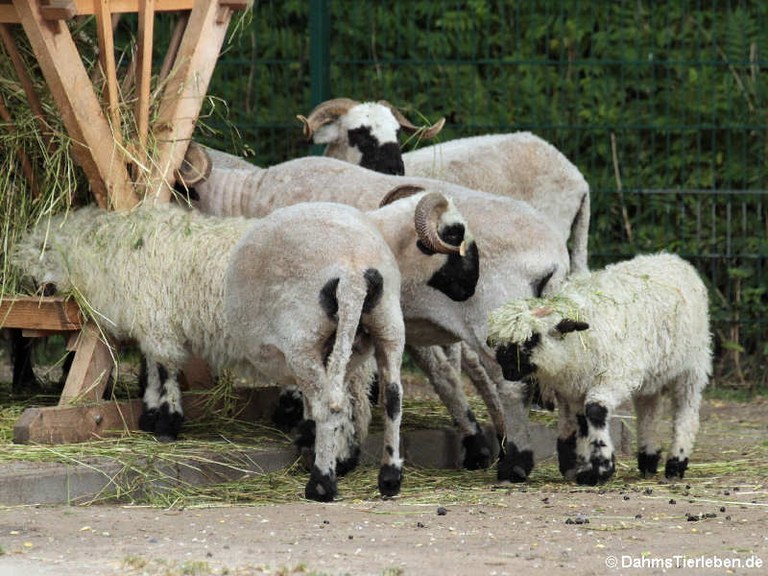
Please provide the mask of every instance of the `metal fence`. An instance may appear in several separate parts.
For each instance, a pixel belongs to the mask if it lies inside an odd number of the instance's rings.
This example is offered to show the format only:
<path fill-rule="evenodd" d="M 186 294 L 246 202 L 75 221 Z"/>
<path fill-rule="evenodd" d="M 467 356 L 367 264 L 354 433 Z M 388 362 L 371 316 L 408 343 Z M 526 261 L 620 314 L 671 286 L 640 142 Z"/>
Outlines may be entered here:
<path fill-rule="evenodd" d="M 249 20 L 243 21 L 217 68 L 210 92 L 219 98 L 201 127 L 201 137 L 217 147 L 248 155 L 261 166 L 312 153 L 295 118 L 326 97 L 343 96 L 369 101 L 383 98 L 429 120 L 448 118 L 442 139 L 485 133 L 530 130 L 552 142 L 580 168 L 592 187 L 591 266 L 597 267 L 642 251 L 672 250 L 690 259 L 710 282 L 713 317 L 722 376 L 747 374 L 753 381 L 765 382 L 768 232 L 768 90 L 765 68 L 768 63 L 768 6 L 765 2 L 531 1 L 305 1 L 257 2 Z"/>

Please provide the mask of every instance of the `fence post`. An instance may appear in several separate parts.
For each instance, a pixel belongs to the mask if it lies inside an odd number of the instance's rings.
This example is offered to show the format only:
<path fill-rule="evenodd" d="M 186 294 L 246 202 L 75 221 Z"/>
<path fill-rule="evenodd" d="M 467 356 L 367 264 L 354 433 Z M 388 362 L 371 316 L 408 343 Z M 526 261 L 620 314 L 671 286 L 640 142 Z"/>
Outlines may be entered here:
<path fill-rule="evenodd" d="M 310 53 L 309 57 L 311 106 L 313 107 L 330 98 L 330 23 L 329 0 L 311 0 L 310 7 L 310 19 L 309 23 L 310 35 Z M 310 154 L 317 155 L 322 155 L 324 146 L 320 145 L 312 145 Z"/>

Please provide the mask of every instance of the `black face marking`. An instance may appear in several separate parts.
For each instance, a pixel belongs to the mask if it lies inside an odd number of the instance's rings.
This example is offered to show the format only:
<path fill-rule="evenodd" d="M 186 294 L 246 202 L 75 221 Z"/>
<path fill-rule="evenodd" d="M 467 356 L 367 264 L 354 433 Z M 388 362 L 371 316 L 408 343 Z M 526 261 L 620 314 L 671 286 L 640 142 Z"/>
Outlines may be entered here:
<path fill-rule="evenodd" d="M 336 316 L 338 311 L 338 300 L 336 294 L 339 282 L 339 278 L 334 278 L 327 281 L 319 293 L 319 302 L 321 307 L 325 312 L 328 317 L 332 320 L 336 320 Z"/>
<path fill-rule="evenodd" d="M 571 332 L 588 330 L 586 329 L 590 328 L 588 323 L 567 318 L 563 318 L 554 328 L 561 334 L 566 334 Z"/>
<path fill-rule="evenodd" d="M 576 417 L 578 425 L 578 433 L 580 437 L 584 438 L 588 436 L 588 425 L 587 420 L 584 414 L 577 414 Z"/>
<path fill-rule="evenodd" d="M 431 287 L 442 292 L 455 301 L 464 301 L 474 295 L 479 275 L 479 254 L 475 243 L 470 243 L 463 257 L 458 254 L 449 254 L 446 262 L 430 279 L 427 284 Z"/>
<path fill-rule="evenodd" d="M 500 481 L 523 482 L 528 478 L 534 466 L 533 453 L 529 450 L 519 450 L 514 442 L 507 442 L 503 459 L 499 460 L 497 471 L 497 476 Z"/>
<path fill-rule="evenodd" d="M 590 402 L 585 405 L 585 414 L 590 423 L 596 428 L 600 429 L 605 428 L 608 411 L 606 407 L 596 402 Z"/>
<path fill-rule="evenodd" d="M 546 286 L 551 279 L 555 272 L 556 268 L 554 268 L 551 270 L 542 277 L 532 283 L 531 285 L 533 296 L 537 298 L 541 297 L 543 293 Z"/>
<path fill-rule="evenodd" d="M 514 344 L 501 345 L 496 348 L 496 360 L 501 366 L 504 378 L 510 381 L 521 381 L 535 372 L 536 368 L 535 364 L 531 362 L 531 355 L 532 351 L 539 343 L 541 338 L 539 334 L 532 334 L 534 335 L 521 346 Z"/>
<path fill-rule="evenodd" d="M 375 269 L 370 268 L 365 271 L 364 275 L 367 285 L 367 290 L 362 309 L 363 313 L 369 313 L 374 309 L 381 299 L 383 291 L 383 278 L 380 272 Z"/>
<path fill-rule="evenodd" d="M 394 455 L 394 451 L 392 447 L 393 446 L 387 445 L 385 448 L 385 449 L 387 453 L 390 457 Z"/>
<path fill-rule="evenodd" d="M 387 386 L 385 389 L 385 394 L 386 412 L 389 419 L 392 420 L 399 416 L 401 409 L 401 396 L 399 390 L 393 386 Z"/>
<path fill-rule="evenodd" d="M 350 146 L 357 148 L 361 154 L 360 166 L 369 169 L 386 174 L 395 175 L 404 175 L 404 168 L 400 147 L 397 142 L 389 142 L 381 144 L 375 136 L 371 134 L 370 126 L 362 126 L 348 131 L 348 139 Z"/>

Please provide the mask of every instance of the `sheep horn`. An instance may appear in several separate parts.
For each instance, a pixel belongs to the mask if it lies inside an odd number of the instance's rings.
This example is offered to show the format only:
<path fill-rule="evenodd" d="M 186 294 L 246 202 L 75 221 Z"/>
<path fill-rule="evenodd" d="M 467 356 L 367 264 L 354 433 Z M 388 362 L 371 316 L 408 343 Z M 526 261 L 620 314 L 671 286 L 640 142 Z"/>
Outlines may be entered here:
<path fill-rule="evenodd" d="M 431 126 L 416 126 L 409 121 L 400 111 L 387 101 L 383 100 L 379 100 L 379 104 L 390 109 L 395 118 L 403 129 L 407 132 L 413 134 L 422 139 L 430 139 L 436 136 L 441 131 L 447 119 L 442 118 Z"/>
<path fill-rule="evenodd" d="M 405 184 L 396 187 L 389 191 L 382 199 L 379 204 L 379 207 L 382 207 L 401 199 L 424 191 L 424 188 L 415 185 Z"/>
<path fill-rule="evenodd" d="M 414 221 L 416 230 L 420 240 L 430 249 L 437 253 L 450 254 L 458 254 L 464 257 L 465 251 L 465 244 L 463 241 L 460 246 L 454 246 L 443 241 L 439 236 L 437 229 L 437 224 L 441 215 L 447 209 L 449 204 L 447 198 L 441 194 L 432 192 L 425 195 L 418 203 L 415 212 Z"/>
<path fill-rule="evenodd" d="M 308 117 L 301 115 L 296 116 L 303 124 L 303 132 L 306 139 L 311 139 L 316 130 L 324 125 L 334 121 L 340 116 L 348 112 L 353 107 L 360 103 L 348 98 L 335 98 L 318 104 L 312 111 Z"/>
<path fill-rule="evenodd" d="M 181 165 L 176 173 L 176 179 L 182 184 L 187 187 L 191 187 L 209 178 L 212 167 L 212 162 L 210 157 L 204 147 L 194 142 L 190 142 Z"/>

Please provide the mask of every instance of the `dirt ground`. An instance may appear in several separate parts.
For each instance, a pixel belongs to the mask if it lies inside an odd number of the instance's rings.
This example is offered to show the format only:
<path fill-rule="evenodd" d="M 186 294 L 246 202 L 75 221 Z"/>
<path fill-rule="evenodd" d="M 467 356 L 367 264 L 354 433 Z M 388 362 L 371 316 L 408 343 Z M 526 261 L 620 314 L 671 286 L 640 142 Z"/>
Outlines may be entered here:
<path fill-rule="evenodd" d="M 536 570 L 573 574 L 768 574 L 768 496 L 765 458 L 768 453 L 768 402 L 763 400 L 746 404 L 709 400 L 704 407 L 696 459 L 685 481 L 673 484 L 639 478 L 630 457 L 621 457 L 616 480 L 600 488 L 581 488 L 563 481 L 543 481 L 535 472 L 527 485 L 496 485 L 491 481 L 479 490 L 437 489 L 426 495 L 406 495 L 390 500 L 341 500 L 331 504 L 304 502 L 250 506 L 227 506 L 171 510 L 111 505 L 0 508 L 0 576 L 79 575 L 317 574 L 336 575 L 483 575 L 526 574 Z"/>

